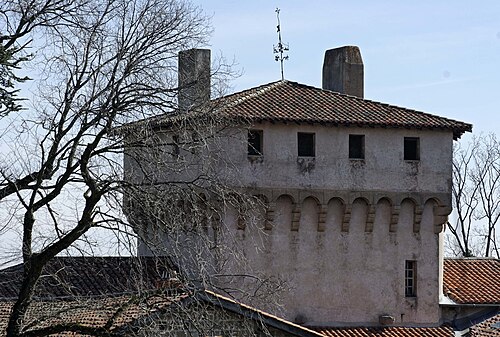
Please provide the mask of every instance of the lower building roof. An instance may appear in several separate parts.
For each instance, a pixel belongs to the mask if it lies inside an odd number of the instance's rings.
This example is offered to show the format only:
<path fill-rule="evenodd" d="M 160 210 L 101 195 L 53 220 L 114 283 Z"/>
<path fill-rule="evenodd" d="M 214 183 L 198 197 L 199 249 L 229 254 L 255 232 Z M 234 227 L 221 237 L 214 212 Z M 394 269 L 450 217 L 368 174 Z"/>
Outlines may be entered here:
<path fill-rule="evenodd" d="M 138 290 L 154 289 L 175 285 L 168 281 L 170 271 L 167 260 L 154 258 L 118 257 L 61 257 L 51 261 L 45 271 L 33 305 L 34 312 L 44 312 L 54 310 L 65 315 L 58 317 L 62 319 L 71 313 L 80 323 L 100 327 L 106 325 L 112 308 L 122 305 L 136 296 Z M 444 259 L 444 293 L 458 305 L 500 305 L 500 259 L 491 259 L 466 258 L 468 259 Z M 211 292 L 202 292 L 202 300 L 252 319 L 261 319 L 278 328 L 285 328 L 297 335 L 334 337 L 338 336 L 353 337 L 375 336 L 384 337 L 423 336 L 436 337 L 453 336 L 453 330 L 450 326 L 432 327 L 317 327 L 315 332 L 296 324 Z M 0 270 L 0 330 L 4 330 L 14 300 L 17 294 L 23 269 L 23 264 Z M 471 328 L 472 336 L 498 336 L 500 320 L 498 315 Z M 152 296 L 147 307 L 157 309 L 168 306 L 171 302 L 186 299 L 187 293 L 177 292 L 175 294 L 169 293 L 167 298 Z M 113 324 L 126 324 L 147 313 L 139 306 L 131 306 Z M 86 303 L 91 306 L 82 306 L 76 311 L 67 307 L 74 296 L 90 299 Z"/>
<path fill-rule="evenodd" d="M 471 337 L 500 337 L 500 314 L 499 314 L 482 322 L 471 327 L 469 331 Z"/>
<path fill-rule="evenodd" d="M 344 328 L 338 327 L 330 328 L 324 327 L 315 329 L 327 337 L 423 337 L 452 337 L 455 335 L 453 329 L 449 326 L 441 326 L 439 327 L 362 327 Z"/>
<path fill-rule="evenodd" d="M 461 258 L 457 259 L 445 259 L 444 264 L 443 291 L 445 295 L 457 304 L 464 305 L 500 305 L 500 260 L 491 258 Z"/>

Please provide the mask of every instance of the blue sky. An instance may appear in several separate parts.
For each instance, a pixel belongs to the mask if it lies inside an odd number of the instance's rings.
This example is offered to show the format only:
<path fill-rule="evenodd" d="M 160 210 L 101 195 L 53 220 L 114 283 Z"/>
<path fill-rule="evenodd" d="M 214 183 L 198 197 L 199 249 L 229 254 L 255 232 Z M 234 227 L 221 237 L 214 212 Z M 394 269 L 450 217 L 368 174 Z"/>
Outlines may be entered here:
<path fill-rule="evenodd" d="M 195 1 L 211 16 L 215 30 L 209 46 L 215 55 L 221 54 L 230 59 L 234 58 L 244 74 L 233 82 L 234 90 L 241 90 L 280 79 L 279 64 L 274 61 L 272 49 L 277 40 L 275 7 L 281 8 L 281 24 L 283 40 L 289 44 L 289 60 L 285 62 L 285 79 L 320 87 L 322 63 L 325 50 L 344 45 L 356 45 L 360 47 L 365 67 L 365 98 L 416 109 L 472 123 L 474 134 L 481 132 L 493 132 L 500 134 L 498 97 L 500 88 L 500 1 L 315 1 L 273 1 L 255 0 L 250 2 L 234 1 L 199 1 Z"/>

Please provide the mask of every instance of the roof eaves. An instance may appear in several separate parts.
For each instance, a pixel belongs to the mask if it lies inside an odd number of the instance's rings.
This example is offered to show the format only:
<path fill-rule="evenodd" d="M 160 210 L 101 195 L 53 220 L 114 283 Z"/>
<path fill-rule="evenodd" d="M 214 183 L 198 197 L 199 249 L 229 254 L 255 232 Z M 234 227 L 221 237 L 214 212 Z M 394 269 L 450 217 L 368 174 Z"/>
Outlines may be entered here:
<path fill-rule="evenodd" d="M 218 305 L 225 309 L 245 316 L 252 319 L 262 319 L 267 324 L 275 328 L 295 334 L 302 337 L 324 337 L 324 335 L 315 331 L 295 323 L 291 322 L 268 313 L 258 309 L 231 299 L 211 291 L 206 290 L 198 295 L 200 298 L 212 304 Z"/>
<path fill-rule="evenodd" d="M 458 319 L 453 322 L 453 326 L 455 330 L 463 330 L 474 326 L 483 322 L 488 319 L 500 314 L 500 307 L 495 308 L 490 308 L 476 312 L 474 314 Z"/>
<path fill-rule="evenodd" d="M 406 126 L 395 123 L 381 123 L 357 121 L 332 121 L 332 122 L 315 119 L 306 119 L 300 120 L 291 118 L 281 117 L 271 118 L 273 117 L 248 117 L 249 120 L 255 123 L 260 123 L 265 122 L 290 124 L 288 123 L 299 124 L 316 124 L 332 126 L 357 127 L 382 128 L 403 129 L 433 130 L 453 130 L 453 139 L 456 140 L 462 136 L 466 132 L 470 132 L 472 129 L 461 129 L 458 133 L 456 128 L 439 126 L 414 126 L 408 125 Z"/>

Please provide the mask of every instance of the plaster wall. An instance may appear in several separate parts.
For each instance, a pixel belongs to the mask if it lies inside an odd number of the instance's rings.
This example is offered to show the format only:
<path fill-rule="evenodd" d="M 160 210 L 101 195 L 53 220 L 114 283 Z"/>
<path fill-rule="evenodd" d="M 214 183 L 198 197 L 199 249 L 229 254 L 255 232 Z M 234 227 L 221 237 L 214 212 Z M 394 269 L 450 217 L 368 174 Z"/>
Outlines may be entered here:
<path fill-rule="evenodd" d="M 379 315 L 391 315 L 397 325 L 438 324 L 440 319 L 439 299 L 440 291 L 442 225 L 450 211 L 452 144 L 452 133 L 448 131 L 332 127 L 312 125 L 292 125 L 263 123 L 253 127 L 263 131 L 263 156 L 250 158 L 247 154 L 247 130 L 232 128 L 224 131 L 205 148 L 192 155 L 181 149 L 180 158 L 173 158 L 169 150 L 155 155 L 153 171 L 165 164 L 165 169 L 156 174 L 156 179 L 188 180 L 206 171 L 230 185 L 261 197 L 266 207 L 246 219 L 243 227 L 237 210 L 228 208 L 222 218 L 221 233 L 216 234 L 226 247 L 232 246 L 241 250 L 249 264 L 230 263 L 235 252 L 227 250 L 221 252 L 224 268 L 232 273 L 258 273 L 285 280 L 290 290 L 280 295 L 284 318 L 308 324 L 378 325 Z M 404 297 L 404 274 L 405 260 L 417 261 L 417 297 Z M 315 158 L 297 157 L 297 132 L 315 132 Z M 365 160 L 352 160 L 348 157 L 349 134 L 365 135 Z M 420 161 L 407 161 L 403 158 L 403 137 L 420 137 Z M 125 156 L 126 179 L 142 179 L 136 163 Z M 170 133 L 160 135 L 163 144 L 170 143 Z M 148 254 L 146 247 L 139 242 L 139 254 Z"/>
<path fill-rule="evenodd" d="M 393 207 L 388 199 L 382 199 L 375 205 L 368 205 L 364 199 L 357 198 L 352 205 L 350 218 L 346 225 L 345 206 L 340 199 L 332 198 L 326 206 L 319 205 L 313 196 L 307 197 L 300 202 L 300 216 L 297 228 L 293 226 L 294 211 L 297 207 L 289 196 L 282 195 L 277 200 L 272 224 L 267 229 L 257 217 L 242 229 L 238 229 L 234 212 L 227 212 L 224 221 L 225 225 L 235 231 L 236 246 L 241 247 L 249 265 L 237 272 L 250 274 L 255 271 L 261 271 L 269 277 L 278 277 L 285 281 L 289 289 L 281 294 L 283 310 L 281 314 L 287 319 L 311 325 L 379 325 L 379 315 L 394 316 L 396 325 L 417 324 L 427 325 L 438 324 L 440 319 L 439 298 L 439 269 L 440 233 L 436 233 L 434 211 L 436 204 L 432 199 L 424 204 L 419 227 L 415 227 L 415 203 L 409 199 L 402 200 L 397 223 L 391 226 L 391 220 L 394 216 Z M 404 297 L 405 260 L 417 261 L 417 297 Z M 319 219 L 322 206 L 326 213 L 322 224 Z M 371 207 L 375 208 L 373 215 L 367 210 Z M 257 303 L 261 307 L 266 303 Z M 373 221 L 370 225 L 369 216 Z"/>
<path fill-rule="evenodd" d="M 137 167 L 140 163 L 142 171 L 148 166 L 144 164 L 152 156 L 154 164 L 150 165 L 155 179 L 168 181 L 178 179 L 190 180 L 201 174 L 216 177 L 231 186 L 252 189 L 300 189 L 342 192 L 363 191 L 416 194 L 439 195 L 441 204 L 450 205 L 452 158 L 452 131 L 441 131 L 374 128 L 334 127 L 307 125 L 259 124 L 253 128 L 263 131 L 263 156 L 253 157 L 247 155 L 247 129 L 229 129 L 215 135 L 209 144 L 193 153 L 191 140 L 181 137 L 180 157 L 173 157 L 168 145 L 150 155 L 143 155 L 138 164 L 125 155 L 125 179 L 140 180 L 142 173 Z M 297 157 L 297 132 L 308 132 L 315 133 L 315 157 Z M 365 135 L 365 160 L 348 159 L 349 134 Z M 404 137 L 420 137 L 420 161 L 403 160 L 403 145 Z M 164 132 L 157 137 L 164 144 L 171 144 L 171 134 Z M 182 146 L 190 147 L 186 152 Z"/>
<path fill-rule="evenodd" d="M 334 190 L 359 190 L 413 192 L 433 192 L 449 194 L 451 190 L 452 132 L 448 131 L 440 131 L 380 128 L 333 127 L 310 125 L 263 124 L 254 125 L 254 129 L 263 130 L 263 157 L 249 160 L 246 147 L 246 130 L 241 130 L 240 134 L 232 135 L 237 141 L 228 142 L 227 155 L 234 160 L 237 172 L 227 172 L 229 176 L 234 176 L 245 186 L 268 188 L 300 188 Z M 316 154 L 315 158 L 297 157 L 297 132 L 315 132 Z M 348 158 L 349 134 L 365 135 L 365 160 L 352 160 Z M 403 161 L 403 145 L 404 137 L 420 137 L 420 161 Z"/>

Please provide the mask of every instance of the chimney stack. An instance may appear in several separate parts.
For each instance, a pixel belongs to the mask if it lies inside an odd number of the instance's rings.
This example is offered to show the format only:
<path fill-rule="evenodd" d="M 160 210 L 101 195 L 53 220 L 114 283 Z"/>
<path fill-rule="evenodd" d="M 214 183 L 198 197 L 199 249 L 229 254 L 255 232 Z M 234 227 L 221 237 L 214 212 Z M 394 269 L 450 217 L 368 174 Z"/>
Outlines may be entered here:
<path fill-rule="evenodd" d="M 178 107 L 181 112 L 186 112 L 196 108 L 210 100 L 211 84 L 210 75 L 211 53 L 209 49 L 188 49 L 190 50 L 180 51 L 178 57 L 178 84 L 179 88 L 178 99 Z"/>
<path fill-rule="evenodd" d="M 364 69 L 360 51 L 357 46 L 346 46 L 332 49 L 326 51 L 324 60 L 323 69 L 322 85 L 323 89 L 363 98 L 364 94 Z"/>

